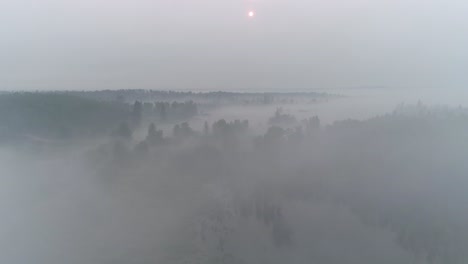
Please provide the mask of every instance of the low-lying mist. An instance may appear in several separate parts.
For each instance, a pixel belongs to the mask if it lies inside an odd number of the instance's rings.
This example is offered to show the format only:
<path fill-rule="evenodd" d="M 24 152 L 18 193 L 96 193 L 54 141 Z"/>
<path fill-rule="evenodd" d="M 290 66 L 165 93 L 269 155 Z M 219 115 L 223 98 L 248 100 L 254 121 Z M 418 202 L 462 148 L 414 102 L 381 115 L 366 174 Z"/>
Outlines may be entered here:
<path fill-rule="evenodd" d="M 366 116 L 362 110 L 346 115 L 345 107 L 353 108 L 346 97 L 307 106 L 300 104 L 219 108 L 187 120 L 126 127 L 122 126 L 112 135 L 60 145 L 47 141 L 6 144 L 0 148 L 1 211 L 0 230 L 0 263 L 68 263 L 236 263 L 315 263 L 328 264 L 351 263 L 464 263 L 468 257 L 468 207 L 465 187 L 468 183 L 468 109 L 428 106 L 421 104 L 401 104 L 383 113 L 383 108 Z"/>

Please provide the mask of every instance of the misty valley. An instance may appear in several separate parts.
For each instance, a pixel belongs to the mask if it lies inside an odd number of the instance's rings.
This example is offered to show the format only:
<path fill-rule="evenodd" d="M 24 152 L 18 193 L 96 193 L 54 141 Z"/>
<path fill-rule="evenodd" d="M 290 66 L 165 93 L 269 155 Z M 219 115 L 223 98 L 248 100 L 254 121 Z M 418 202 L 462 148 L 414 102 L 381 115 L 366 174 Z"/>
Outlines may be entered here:
<path fill-rule="evenodd" d="M 200 264 L 204 263 L 255 264 L 305 263 L 330 264 L 354 263 L 465 264 L 468 258 L 468 161 L 468 107 L 428 104 L 418 101 L 392 103 L 391 107 L 374 109 L 358 96 L 317 92 L 194 92 L 139 90 L 105 90 L 101 91 L 7 92 L 0 93 L 0 209 L 0 263 L 33 263 Z"/>

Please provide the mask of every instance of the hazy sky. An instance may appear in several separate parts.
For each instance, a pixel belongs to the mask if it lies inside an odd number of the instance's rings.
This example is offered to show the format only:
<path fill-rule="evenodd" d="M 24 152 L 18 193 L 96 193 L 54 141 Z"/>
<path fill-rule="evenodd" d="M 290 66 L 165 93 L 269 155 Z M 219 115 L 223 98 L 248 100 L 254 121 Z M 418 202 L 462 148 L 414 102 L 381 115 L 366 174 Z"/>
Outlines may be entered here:
<path fill-rule="evenodd" d="M 111 89 L 133 88 L 154 89 L 237 89 L 286 89 L 293 90 L 371 86 L 381 86 L 405 88 L 461 88 L 468 83 L 468 1 L 458 0 L 0 0 L 0 90 L 35 89 Z M 257 13 L 252 19 L 247 16 L 250 9 Z"/>

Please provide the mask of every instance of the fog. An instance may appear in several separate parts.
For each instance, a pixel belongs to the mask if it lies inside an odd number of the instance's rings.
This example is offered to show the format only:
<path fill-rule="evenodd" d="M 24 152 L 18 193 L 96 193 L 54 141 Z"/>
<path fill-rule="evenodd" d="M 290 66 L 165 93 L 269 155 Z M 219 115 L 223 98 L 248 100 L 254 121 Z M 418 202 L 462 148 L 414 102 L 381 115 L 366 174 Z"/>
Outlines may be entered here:
<path fill-rule="evenodd" d="M 381 91 L 369 90 L 350 93 L 345 96 L 277 94 L 269 96 L 244 94 L 236 95 L 240 103 L 212 103 L 233 100 L 231 95 L 216 96 L 213 102 L 210 94 L 192 95 L 195 102 L 170 104 L 161 112 L 162 103 L 151 104 L 153 111 L 144 111 L 148 104 L 93 101 L 72 95 L 51 93 L 25 93 L 0 95 L 1 107 L 12 101 L 11 111 L 2 111 L 0 159 L 1 180 L 0 261 L 7 263 L 305 263 L 465 263 L 468 243 L 468 209 L 466 203 L 468 132 L 468 108 L 440 101 L 429 104 L 411 99 L 393 105 L 387 94 L 387 105 L 379 102 Z M 106 120 L 117 120 L 100 134 L 94 122 L 84 122 L 105 112 L 108 106 L 117 116 L 107 116 Z M 118 127 L 118 116 L 131 125 Z M 49 105 L 62 115 L 54 115 L 43 105 Z M 17 125 L 23 118 L 28 120 L 26 129 Z M 129 90 L 125 95 L 129 98 L 140 95 Z M 96 128 L 96 134 L 89 134 L 88 128 Z M 72 117 L 80 126 L 67 122 Z M 147 129 L 151 122 L 156 124 L 154 129 Z M 191 116 L 181 111 L 195 111 Z"/>
<path fill-rule="evenodd" d="M 1 0 L 0 11 L 0 263 L 77 264 L 151 264 L 215 264 L 302 263 L 330 264 L 353 263 L 465 264 L 468 257 L 468 177 L 468 95 L 467 91 L 468 39 L 466 33 L 468 2 L 455 0 L 351 0 L 347 1 L 281 0 L 192 0 Z"/>

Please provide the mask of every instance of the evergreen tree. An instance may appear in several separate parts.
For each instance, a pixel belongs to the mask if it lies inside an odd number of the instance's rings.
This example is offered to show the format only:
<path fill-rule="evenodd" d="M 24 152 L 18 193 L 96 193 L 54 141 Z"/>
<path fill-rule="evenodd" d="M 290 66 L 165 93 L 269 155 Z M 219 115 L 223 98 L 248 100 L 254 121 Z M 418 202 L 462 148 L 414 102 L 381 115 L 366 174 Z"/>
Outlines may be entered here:
<path fill-rule="evenodd" d="M 119 125 L 119 127 L 111 134 L 114 136 L 123 139 L 130 140 L 132 136 L 132 132 L 129 126 L 126 122 L 124 122 Z"/>
<path fill-rule="evenodd" d="M 165 103 L 161 103 L 160 108 L 160 118 L 162 121 L 166 121 L 167 119 L 167 112 L 166 105 Z"/>
<path fill-rule="evenodd" d="M 151 123 L 148 129 L 148 133 L 146 139 L 147 142 L 151 145 L 155 145 L 161 142 L 162 141 L 163 131 L 161 130 L 156 130 L 156 127 L 154 123 Z"/>
<path fill-rule="evenodd" d="M 141 102 L 137 101 L 136 100 L 133 106 L 132 115 L 132 120 L 133 124 L 135 127 L 140 125 L 141 124 L 143 111 L 143 106 Z"/>

